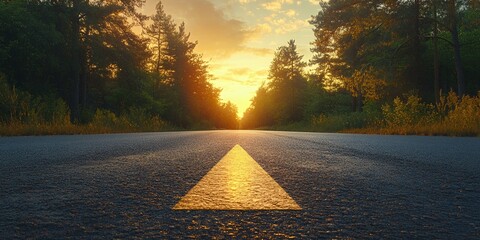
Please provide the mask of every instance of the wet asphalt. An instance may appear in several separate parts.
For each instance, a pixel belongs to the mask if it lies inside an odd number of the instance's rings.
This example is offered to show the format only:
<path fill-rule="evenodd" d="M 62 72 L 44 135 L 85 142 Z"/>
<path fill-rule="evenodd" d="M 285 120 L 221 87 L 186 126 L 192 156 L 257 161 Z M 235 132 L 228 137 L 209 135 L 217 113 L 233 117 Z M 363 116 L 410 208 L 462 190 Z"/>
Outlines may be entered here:
<path fill-rule="evenodd" d="M 202 132 L 181 132 L 71 136 L 9 137 L 0 138 L 0 239 L 57 239 L 72 238 L 76 239 L 149 238 L 166 239 L 171 238 L 255 238 L 266 239 L 273 238 L 330 239 L 334 238 L 375 239 L 480 239 L 480 138 L 421 137 L 417 136 L 389 136 L 255 131 L 206 131 Z M 183 211 L 171 209 L 236 143 L 242 146 L 263 168 L 301 207 L 302 211 Z"/>

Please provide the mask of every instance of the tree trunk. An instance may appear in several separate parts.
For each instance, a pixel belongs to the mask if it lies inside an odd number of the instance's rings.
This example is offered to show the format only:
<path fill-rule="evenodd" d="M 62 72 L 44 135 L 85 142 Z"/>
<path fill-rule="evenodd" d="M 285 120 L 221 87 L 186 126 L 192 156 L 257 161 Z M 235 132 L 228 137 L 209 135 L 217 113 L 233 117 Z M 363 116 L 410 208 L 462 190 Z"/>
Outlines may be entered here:
<path fill-rule="evenodd" d="M 362 112 L 363 110 L 363 94 L 360 93 L 357 97 L 357 110 L 355 111 L 359 112 Z"/>
<path fill-rule="evenodd" d="M 435 103 L 439 103 L 440 99 L 440 93 L 439 64 L 438 41 L 438 37 L 437 6 L 437 2 L 438 1 L 434 0 L 434 32 L 434 39 L 433 37 L 434 45 L 434 89 Z"/>
<path fill-rule="evenodd" d="M 452 40 L 454 51 L 454 59 L 456 71 L 457 79 L 457 93 L 460 98 L 464 97 L 465 91 L 465 84 L 463 64 L 461 58 L 461 47 L 460 43 L 457 23 L 456 0 L 449 0 L 448 12 L 451 26 L 450 33 L 451 31 Z"/>
<path fill-rule="evenodd" d="M 89 73 L 90 64 L 89 66 L 90 60 L 89 41 L 90 27 L 87 22 L 86 24 L 85 22 L 85 38 L 82 49 L 81 50 L 82 60 L 81 58 L 82 71 L 80 87 L 81 87 L 81 108 L 86 108 L 87 104 L 87 95 L 88 79 L 90 72 Z M 89 0 L 87 0 L 86 2 L 87 6 L 89 4 Z"/>
<path fill-rule="evenodd" d="M 72 46 L 71 49 L 72 53 L 71 58 L 71 73 L 72 89 L 71 112 L 72 110 L 71 121 L 73 122 L 77 122 L 79 118 L 80 112 L 79 104 L 80 100 L 80 80 L 81 68 L 80 57 L 81 59 L 80 52 L 80 30 L 79 13 L 78 15 L 79 9 L 79 0 L 75 0 L 73 3 L 73 13 L 71 21 L 72 21 L 72 31 L 71 42 Z"/>
<path fill-rule="evenodd" d="M 88 51 L 86 50 L 87 46 L 85 44 L 85 46 L 81 48 L 81 52 L 79 53 L 81 56 L 81 69 L 80 88 L 80 105 L 81 109 L 86 108 L 87 102 L 87 84 L 89 72 L 88 55 Z"/>
<path fill-rule="evenodd" d="M 420 70 L 421 60 L 420 31 L 420 0 L 415 0 L 414 7 L 414 19 L 413 40 L 413 48 L 414 64 L 412 68 L 412 80 L 414 84 L 414 86 L 421 86 L 420 81 Z"/>
<path fill-rule="evenodd" d="M 156 37 L 158 37 L 157 42 L 158 51 L 157 52 L 157 57 L 155 67 L 155 82 L 154 87 L 153 96 L 155 99 L 158 98 L 158 93 L 160 85 L 160 78 L 161 60 L 161 43 L 160 38 L 161 38 L 160 34 Z"/>
<path fill-rule="evenodd" d="M 355 112 L 357 111 L 357 104 L 358 106 L 357 102 L 358 98 L 357 100 L 357 96 L 352 95 L 352 111 Z"/>

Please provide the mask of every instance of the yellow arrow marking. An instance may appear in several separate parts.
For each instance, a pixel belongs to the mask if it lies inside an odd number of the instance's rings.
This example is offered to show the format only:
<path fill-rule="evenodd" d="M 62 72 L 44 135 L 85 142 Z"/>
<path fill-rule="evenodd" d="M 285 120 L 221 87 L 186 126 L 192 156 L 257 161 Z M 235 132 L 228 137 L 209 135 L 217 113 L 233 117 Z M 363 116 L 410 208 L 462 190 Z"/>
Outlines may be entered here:
<path fill-rule="evenodd" d="M 182 199 L 172 208 L 176 210 L 301 210 L 301 208 L 277 182 L 239 145 L 235 145 Z"/>

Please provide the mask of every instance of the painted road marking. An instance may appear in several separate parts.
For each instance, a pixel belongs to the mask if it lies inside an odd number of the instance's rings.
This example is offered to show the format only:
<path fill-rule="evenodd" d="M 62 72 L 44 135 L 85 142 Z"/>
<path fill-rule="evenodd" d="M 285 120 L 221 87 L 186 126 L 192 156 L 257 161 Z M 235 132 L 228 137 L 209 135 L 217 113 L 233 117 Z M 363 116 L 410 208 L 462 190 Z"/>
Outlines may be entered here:
<path fill-rule="evenodd" d="M 172 208 L 176 210 L 301 210 L 301 208 L 277 182 L 239 145 L 236 145 Z"/>

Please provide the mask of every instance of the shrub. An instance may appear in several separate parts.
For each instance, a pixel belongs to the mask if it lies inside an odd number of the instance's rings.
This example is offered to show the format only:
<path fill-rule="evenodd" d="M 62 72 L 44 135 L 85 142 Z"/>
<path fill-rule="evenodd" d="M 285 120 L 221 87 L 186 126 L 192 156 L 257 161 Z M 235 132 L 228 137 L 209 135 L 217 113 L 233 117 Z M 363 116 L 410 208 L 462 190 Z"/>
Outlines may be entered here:
<path fill-rule="evenodd" d="M 69 124 L 69 118 L 70 114 L 68 106 L 62 99 L 49 96 L 34 96 L 27 92 L 19 90 L 14 86 L 10 86 L 3 77 L 0 76 L 0 121 L 4 123 L 18 123 L 35 125 L 36 124 L 44 124 L 48 123 L 52 124 L 61 125 Z"/>
<path fill-rule="evenodd" d="M 366 127 L 370 121 L 366 113 L 358 112 L 351 113 L 334 115 L 321 115 L 312 117 L 311 122 L 312 127 L 314 131 L 331 132 L 337 132 L 341 130 L 360 128 Z"/>
<path fill-rule="evenodd" d="M 420 125 L 425 124 L 432 123 L 436 120 L 436 115 L 435 109 L 433 105 L 429 104 L 422 103 L 420 97 L 413 95 L 409 95 L 406 100 L 402 100 L 398 97 L 393 100 L 393 105 L 385 104 L 382 108 L 383 113 L 386 124 L 391 127 L 399 127 Z"/>
<path fill-rule="evenodd" d="M 133 107 L 129 109 L 129 111 L 122 115 L 118 116 L 114 113 L 108 110 L 101 109 L 97 109 L 94 116 L 92 121 L 89 125 L 89 127 L 96 130 L 96 132 L 118 132 L 141 131 L 160 131 L 164 130 L 169 129 L 169 125 L 158 116 L 153 116 L 149 115 L 145 109 Z"/>
<path fill-rule="evenodd" d="M 168 124 L 168 123 L 163 120 L 158 116 L 154 116 L 150 118 L 148 129 L 145 130 L 154 131 L 159 131 L 166 130 L 170 128 Z"/>
<path fill-rule="evenodd" d="M 450 92 L 448 95 L 440 97 L 440 101 L 436 106 L 421 102 L 421 99 L 413 95 L 408 96 L 407 100 L 403 101 L 398 98 L 394 99 L 393 106 L 387 105 L 383 105 L 383 110 L 386 126 L 379 131 L 383 133 L 394 134 L 412 134 L 433 135 L 470 136 L 480 135 L 480 92 L 478 96 L 466 96 L 459 98 L 454 92 Z"/>
<path fill-rule="evenodd" d="M 27 92 L 19 90 L 14 86 L 10 86 L 5 79 L 0 74 L 0 135 L 27 135 L 50 134 L 98 133 L 124 132 L 141 131 L 160 131 L 173 129 L 157 115 L 152 115 L 146 108 L 138 107 L 131 107 L 123 115 L 117 116 L 113 111 L 102 109 L 97 109 L 94 114 L 92 110 L 84 109 L 82 112 L 82 119 L 85 124 L 89 122 L 87 125 L 77 124 L 70 124 L 70 112 L 66 103 L 61 99 L 51 96 L 34 96 Z M 159 109 L 153 109 L 154 112 Z"/>
<path fill-rule="evenodd" d="M 114 113 L 109 110 L 101 109 L 97 109 L 94 116 L 92 122 L 88 125 L 91 127 L 95 128 L 99 128 L 103 130 L 103 132 L 109 132 L 126 131 L 130 130 L 134 128 L 128 120 L 124 117 L 117 117 L 115 113 Z"/>
<path fill-rule="evenodd" d="M 468 96 L 464 96 L 461 100 L 457 97 L 455 93 L 451 92 L 446 97 L 442 97 L 445 107 L 441 107 L 446 110 L 446 115 L 443 120 L 444 125 L 459 131 L 463 131 L 474 133 L 476 128 L 477 134 L 480 127 L 480 92 L 476 97 Z"/>
<path fill-rule="evenodd" d="M 126 113 L 125 112 L 124 116 L 128 122 L 129 121 L 134 127 L 138 128 L 149 125 L 149 121 L 151 117 L 147 112 L 148 111 L 144 108 L 136 107 L 130 107 Z"/>

